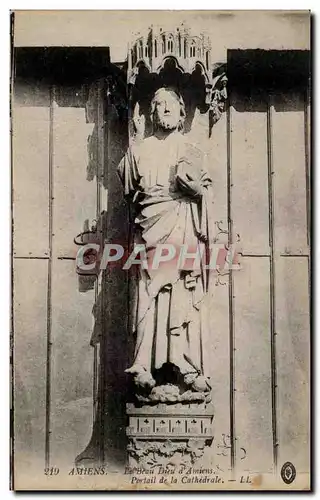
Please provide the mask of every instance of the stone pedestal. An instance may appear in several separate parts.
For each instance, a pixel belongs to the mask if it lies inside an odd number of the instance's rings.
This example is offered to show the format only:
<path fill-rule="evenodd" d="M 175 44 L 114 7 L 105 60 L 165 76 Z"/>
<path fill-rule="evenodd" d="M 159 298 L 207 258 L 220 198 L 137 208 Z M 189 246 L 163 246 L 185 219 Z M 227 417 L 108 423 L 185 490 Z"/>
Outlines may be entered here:
<path fill-rule="evenodd" d="M 127 404 L 127 413 L 129 424 L 127 428 L 128 444 L 127 448 L 128 454 L 128 466 L 150 468 L 158 466 L 171 466 L 192 465 L 203 456 L 205 446 L 211 445 L 213 438 L 213 407 L 211 403 L 203 403 L 199 404 L 169 404 L 146 405 L 138 407 L 133 404 Z"/>

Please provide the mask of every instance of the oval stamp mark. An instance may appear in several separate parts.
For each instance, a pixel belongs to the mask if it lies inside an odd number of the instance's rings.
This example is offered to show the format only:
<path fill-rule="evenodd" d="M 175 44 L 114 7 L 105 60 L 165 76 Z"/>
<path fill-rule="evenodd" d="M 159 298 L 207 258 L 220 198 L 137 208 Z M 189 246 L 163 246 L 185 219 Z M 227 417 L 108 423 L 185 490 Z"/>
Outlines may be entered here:
<path fill-rule="evenodd" d="M 285 462 L 281 469 L 281 477 L 283 481 L 287 484 L 291 484 L 295 479 L 296 475 L 296 469 L 294 465 L 290 462 Z"/>

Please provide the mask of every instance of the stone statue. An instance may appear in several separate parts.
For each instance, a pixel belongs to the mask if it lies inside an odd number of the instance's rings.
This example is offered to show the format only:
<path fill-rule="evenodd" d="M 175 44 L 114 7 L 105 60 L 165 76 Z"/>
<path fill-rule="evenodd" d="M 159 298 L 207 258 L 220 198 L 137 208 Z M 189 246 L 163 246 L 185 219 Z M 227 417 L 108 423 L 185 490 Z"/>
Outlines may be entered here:
<path fill-rule="evenodd" d="M 175 89 L 163 87 L 156 91 L 151 101 L 150 117 L 154 133 L 148 138 L 143 139 L 144 117 L 135 117 L 135 124 L 138 134 L 117 169 L 130 207 L 132 219 L 133 245 L 144 245 L 148 266 L 133 266 L 136 270 L 132 273 L 131 320 L 132 330 L 135 337 L 135 350 L 132 366 L 125 371 L 133 376 L 136 396 L 140 402 L 157 403 L 210 401 L 210 382 L 208 374 L 208 355 L 207 330 L 203 317 L 202 305 L 208 286 L 208 271 L 205 266 L 205 258 L 208 254 L 210 237 L 209 210 L 211 191 L 211 181 L 205 166 L 205 154 L 187 141 L 187 136 L 183 134 L 183 126 L 186 115 L 184 101 Z M 150 265 L 159 245 L 173 245 L 177 256 L 181 256 L 180 249 L 199 255 L 198 266 L 197 259 L 187 258 L 181 266 L 177 265 L 177 258 L 163 263 L 157 268 Z"/>

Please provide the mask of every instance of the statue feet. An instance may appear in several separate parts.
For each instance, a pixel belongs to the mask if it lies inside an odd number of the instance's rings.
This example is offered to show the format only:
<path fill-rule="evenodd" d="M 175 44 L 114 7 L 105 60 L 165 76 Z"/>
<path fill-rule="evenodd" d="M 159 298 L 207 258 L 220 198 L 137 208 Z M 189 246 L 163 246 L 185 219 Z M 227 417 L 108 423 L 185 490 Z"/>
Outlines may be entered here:
<path fill-rule="evenodd" d="M 134 397 L 141 403 L 157 404 L 158 403 L 166 403 L 170 404 L 175 403 L 211 402 L 211 387 L 209 379 L 200 373 L 195 371 L 187 374 L 183 374 L 176 368 L 172 365 L 167 364 L 153 374 L 144 367 L 138 364 L 132 366 L 124 371 L 131 375 L 135 386 L 134 391 Z"/>
<path fill-rule="evenodd" d="M 133 379 L 136 386 L 142 389 L 151 389 L 155 386 L 156 382 L 152 376 L 151 372 L 147 371 L 146 368 L 137 364 L 134 364 L 133 366 L 125 370 L 125 373 L 129 373 L 129 374 L 133 375 Z"/>
<path fill-rule="evenodd" d="M 212 388 L 210 384 L 209 378 L 197 373 L 193 372 L 192 373 L 188 373 L 184 375 L 184 383 L 194 391 L 197 392 L 209 392 Z"/>

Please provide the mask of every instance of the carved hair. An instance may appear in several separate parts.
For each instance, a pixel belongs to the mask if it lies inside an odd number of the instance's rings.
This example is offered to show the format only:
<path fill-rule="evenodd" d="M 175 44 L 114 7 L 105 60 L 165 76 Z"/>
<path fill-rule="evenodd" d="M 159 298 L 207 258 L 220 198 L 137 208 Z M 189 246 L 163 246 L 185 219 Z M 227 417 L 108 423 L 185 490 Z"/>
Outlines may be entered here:
<path fill-rule="evenodd" d="M 185 105 L 182 96 L 174 89 L 170 87 L 160 87 L 155 93 L 151 101 L 151 113 L 150 111 L 151 121 L 154 126 L 154 114 L 156 110 L 156 106 L 159 101 L 162 94 L 165 93 L 170 93 L 177 101 L 180 105 L 180 119 L 177 127 L 180 132 L 183 128 L 184 123 L 186 116 Z"/>

